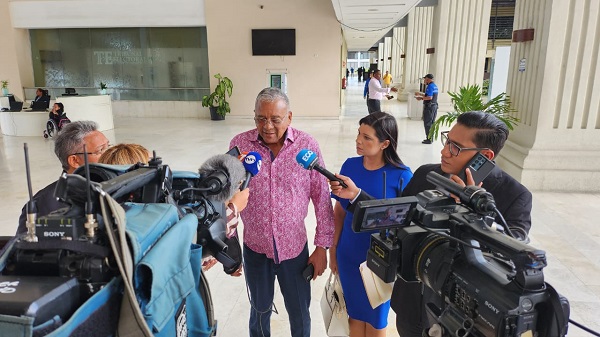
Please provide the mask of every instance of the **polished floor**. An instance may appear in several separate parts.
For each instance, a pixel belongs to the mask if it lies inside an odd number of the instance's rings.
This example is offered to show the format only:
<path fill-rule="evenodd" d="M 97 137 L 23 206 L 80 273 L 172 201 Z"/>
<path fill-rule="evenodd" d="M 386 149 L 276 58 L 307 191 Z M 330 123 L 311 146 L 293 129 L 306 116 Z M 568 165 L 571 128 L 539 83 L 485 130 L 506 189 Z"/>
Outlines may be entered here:
<path fill-rule="evenodd" d="M 548 266 L 544 271 L 545 277 L 559 292 L 568 297 L 571 303 L 571 318 L 600 332 L 600 194 L 534 192 L 533 207 L 532 245 L 547 252 Z M 217 122 L 195 119 L 124 118 L 115 115 L 115 129 L 105 133 L 113 143 L 130 142 L 139 143 L 156 152 L 174 169 L 195 171 L 210 155 L 225 152 L 232 136 L 253 127 L 252 107 L 247 107 L 248 118 L 230 118 Z M 31 161 L 33 191 L 37 191 L 56 179 L 60 172 L 60 165 L 53 152 L 53 141 L 42 138 L 40 129 L 40 137 L 0 137 L 0 214 L 0 235 L 13 235 L 21 208 L 28 198 L 23 151 L 23 143 L 28 143 Z M 355 156 L 354 143 L 358 120 L 366 114 L 366 104 L 362 97 L 362 83 L 357 83 L 355 77 L 350 79 L 341 118 L 337 120 L 293 119 L 292 125 L 310 133 L 319 141 L 327 167 L 332 171 L 338 171 L 346 157 Z M 217 318 L 219 322 L 218 336 L 233 337 L 247 336 L 247 323 L 250 311 L 244 278 L 227 277 L 217 265 L 208 272 Z M 400 133 L 398 150 L 402 160 L 414 170 L 421 164 L 439 162 L 440 144 L 424 145 L 420 143 L 424 136 L 422 121 L 407 119 L 407 104 L 393 100 L 383 102 L 382 109 L 397 117 Z M 319 303 L 326 279 L 323 275 L 312 284 L 312 336 L 325 336 Z M 272 336 L 289 336 L 289 325 L 282 298 L 277 289 L 275 303 L 278 313 L 272 315 Z M 311 211 L 306 221 L 309 232 L 309 245 L 313 241 L 315 222 Z M 394 326 L 395 317 L 391 311 L 387 336 L 398 336 Z M 588 336 L 583 331 L 571 325 L 569 336 Z"/>

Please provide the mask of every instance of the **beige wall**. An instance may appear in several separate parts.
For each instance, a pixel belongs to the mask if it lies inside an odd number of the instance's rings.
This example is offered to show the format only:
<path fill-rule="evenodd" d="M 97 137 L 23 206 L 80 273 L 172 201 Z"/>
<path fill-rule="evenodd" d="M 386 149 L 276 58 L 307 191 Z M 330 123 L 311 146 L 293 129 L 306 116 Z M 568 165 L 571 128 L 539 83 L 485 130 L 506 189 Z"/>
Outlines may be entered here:
<path fill-rule="evenodd" d="M 341 80 L 339 71 L 341 64 L 342 38 L 340 26 L 336 19 L 331 1 L 321 0 L 287 1 L 275 0 L 205 0 L 205 7 L 209 52 L 209 67 L 211 76 L 217 73 L 230 78 L 234 84 L 234 90 L 230 102 L 232 115 L 243 116 L 252 116 L 256 96 L 260 90 L 267 86 L 267 69 L 287 69 L 288 94 L 295 117 L 326 117 L 337 118 L 340 113 L 340 100 Z M 252 29 L 291 28 L 296 29 L 296 56 L 252 56 L 251 43 L 251 31 Z M 216 81 L 213 77 L 211 88 L 215 87 Z"/>
<path fill-rule="evenodd" d="M 9 80 L 9 91 L 22 100 L 24 99 L 23 86 L 33 86 L 33 73 L 28 29 L 16 29 L 12 28 L 11 19 L 9 12 L 9 0 L 0 0 L 0 80 Z"/>

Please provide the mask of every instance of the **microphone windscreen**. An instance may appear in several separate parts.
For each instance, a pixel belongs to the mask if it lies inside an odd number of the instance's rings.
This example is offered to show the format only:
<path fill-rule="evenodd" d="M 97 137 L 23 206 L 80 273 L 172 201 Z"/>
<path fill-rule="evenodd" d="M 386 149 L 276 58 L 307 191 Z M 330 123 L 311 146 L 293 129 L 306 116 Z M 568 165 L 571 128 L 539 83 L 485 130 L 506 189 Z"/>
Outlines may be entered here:
<path fill-rule="evenodd" d="M 262 158 L 260 154 L 256 152 L 250 152 L 244 156 L 243 165 L 245 169 L 245 170 L 251 174 L 251 176 L 255 176 L 260 171 L 262 163 Z"/>
<path fill-rule="evenodd" d="M 237 159 L 237 157 L 226 154 L 220 154 L 211 157 L 203 163 L 199 170 L 200 176 L 206 176 L 216 171 L 224 172 L 230 177 L 227 185 L 212 198 L 219 202 L 224 202 L 228 200 L 238 191 L 239 185 L 245 178 L 245 173 L 246 171 L 243 164 Z"/>
<path fill-rule="evenodd" d="M 312 169 L 312 167 L 317 160 L 318 158 L 315 152 L 312 151 L 307 149 L 303 149 L 297 154 L 296 159 L 298 163 L 306 169 Z"/>

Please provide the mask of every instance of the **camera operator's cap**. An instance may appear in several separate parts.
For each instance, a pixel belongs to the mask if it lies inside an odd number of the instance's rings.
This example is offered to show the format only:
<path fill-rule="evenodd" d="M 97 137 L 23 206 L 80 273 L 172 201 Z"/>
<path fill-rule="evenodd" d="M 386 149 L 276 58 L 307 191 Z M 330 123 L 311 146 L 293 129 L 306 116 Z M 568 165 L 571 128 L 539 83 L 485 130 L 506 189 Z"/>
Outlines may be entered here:
<path fill-rule="evenodd" d="M 434 79 L 434 75 L 432 74 L 428 74 L 424 76 L 424 78 L 433 79 Z"/>

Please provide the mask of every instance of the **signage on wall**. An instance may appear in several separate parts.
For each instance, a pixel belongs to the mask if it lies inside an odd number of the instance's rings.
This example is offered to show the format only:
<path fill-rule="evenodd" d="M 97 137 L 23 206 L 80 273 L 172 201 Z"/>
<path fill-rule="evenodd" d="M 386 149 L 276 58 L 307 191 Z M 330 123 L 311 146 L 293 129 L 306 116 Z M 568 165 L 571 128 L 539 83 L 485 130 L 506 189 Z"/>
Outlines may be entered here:
<path fill-rule="evenodd" d="M 152 64 L 154 57 L 152 56 L 147 56 L 143 55 L 142 50 L 130 50 L 128 51 L 94 51 L 93 53 L 95 58 L 98 65 L 126 64 Z"/>
<path fill-rule="evenodd" d="M 526 68 L 526 60 L 527 59 L 524 58 L 520 59 L 518 69 L 519 72 L 524 72 Z"/>

